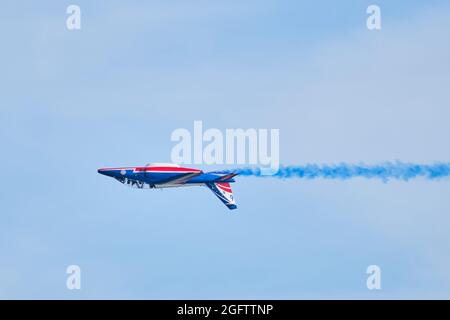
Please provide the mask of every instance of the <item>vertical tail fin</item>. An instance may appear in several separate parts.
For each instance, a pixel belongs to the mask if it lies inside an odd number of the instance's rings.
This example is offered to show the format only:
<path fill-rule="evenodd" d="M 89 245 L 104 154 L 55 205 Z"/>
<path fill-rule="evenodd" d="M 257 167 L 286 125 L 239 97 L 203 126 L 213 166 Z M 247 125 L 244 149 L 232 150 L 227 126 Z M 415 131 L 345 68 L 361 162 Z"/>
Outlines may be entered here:
<path fill-rule="evenodd" d="M 230 183 L 226 182 L 207 182 L 206 185 L 230 210 L 236 209 L 237 207 L 236 203 L 233 196 L 231 187 Z"/>

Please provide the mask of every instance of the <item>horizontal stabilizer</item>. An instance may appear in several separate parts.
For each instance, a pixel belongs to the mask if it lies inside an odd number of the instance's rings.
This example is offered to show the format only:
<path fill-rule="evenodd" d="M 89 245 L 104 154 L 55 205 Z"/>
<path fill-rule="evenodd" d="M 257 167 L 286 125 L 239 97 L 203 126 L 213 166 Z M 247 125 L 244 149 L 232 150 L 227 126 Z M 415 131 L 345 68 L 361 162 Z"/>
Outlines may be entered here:
<path fill-rule="evenodd" d="M 228 174 L 223 176 L 216 180 L 219 181 L 227 181 L 231 179 L 235 176 L 239 174 L 237 173 L 230 173 L 232 174 Z"/>

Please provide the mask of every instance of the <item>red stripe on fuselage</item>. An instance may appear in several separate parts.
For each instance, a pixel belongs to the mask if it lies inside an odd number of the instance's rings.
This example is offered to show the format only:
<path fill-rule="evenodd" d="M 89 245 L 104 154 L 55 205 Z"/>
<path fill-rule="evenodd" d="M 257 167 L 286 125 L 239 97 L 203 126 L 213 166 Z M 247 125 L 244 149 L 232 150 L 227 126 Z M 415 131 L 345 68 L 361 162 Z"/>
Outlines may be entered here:
<path fill-rule="evenodd" d="M 201 170 L 194 169 L 190 168 L 176 167 L 137 167 L 136 166 L 135 171 L 140 172 L 146 172 L 150 171 L 165 172 L 201 172 Z"/>

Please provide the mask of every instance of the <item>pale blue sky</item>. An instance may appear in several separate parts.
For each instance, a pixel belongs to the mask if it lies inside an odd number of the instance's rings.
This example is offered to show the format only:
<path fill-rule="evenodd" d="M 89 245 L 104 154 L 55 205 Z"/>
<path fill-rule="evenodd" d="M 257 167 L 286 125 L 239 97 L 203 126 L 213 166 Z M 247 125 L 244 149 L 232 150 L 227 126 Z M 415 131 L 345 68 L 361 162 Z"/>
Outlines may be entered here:
<path fill-rule="evenodd" d="M 450 75 L 450 7 L 442 1 L 316 1 L 305 4 L 299 1 L 201 1 L 86 1 L 66 2 L 6 1 L 0 11 L 1 65 L 0 130 L 2 177 L 0 227 L 0 298 L 289 298 L 450 298 L 450 180 L 381 183 L 359 179 L 348 181 L 315 181 L 238 178 L 233 187 L 239 209 L 231 213 L 205 188 L 159 191 L 130 189 L 95 172 L 100 167 L 143 164 L 170 160 L 170 132 L 179 127 L 191 129 L 195 120 L 202 120 L 206 128 L 280 128 L 280 162 L 290 164 L 399 160 L 423 162 L 449 161 Z M 69 32 L 65 27 L 66 6 L 76 2 L 82 9 L 82 30 Z M 366 7 L 376 2 L 382 9 L 382 31 L 371 32 L 366 29 Z M 65 270 L 72 263 L 82 267 L 82 290 L 67 291 Z M 366 268 L 373 263 L 382 268 L 382 291 L 366 290 Z"/>

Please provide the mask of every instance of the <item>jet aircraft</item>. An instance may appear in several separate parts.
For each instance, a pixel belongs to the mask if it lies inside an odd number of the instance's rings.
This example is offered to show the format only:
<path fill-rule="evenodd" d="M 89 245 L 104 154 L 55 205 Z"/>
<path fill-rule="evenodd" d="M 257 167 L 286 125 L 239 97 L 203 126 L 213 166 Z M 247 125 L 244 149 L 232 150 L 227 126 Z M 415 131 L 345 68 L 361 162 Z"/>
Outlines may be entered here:
<path fill-rule="evenodd" d="M 201 170 L 183 167 L 176 164 L 162 163 L 153 163 L 145 166 L 131 167 L 107 168 L 98 169 L 98 173 L 114 178 L 123 184 L 134 188 L 143 189 L 154 189 L 174 187 L 199 186 L 206 186 L 231 210 L 236 209 L 237 206 L 233 196 L 230 183 L 236 182 L 233 178 L 237 173 L 204 172 Z"/>

